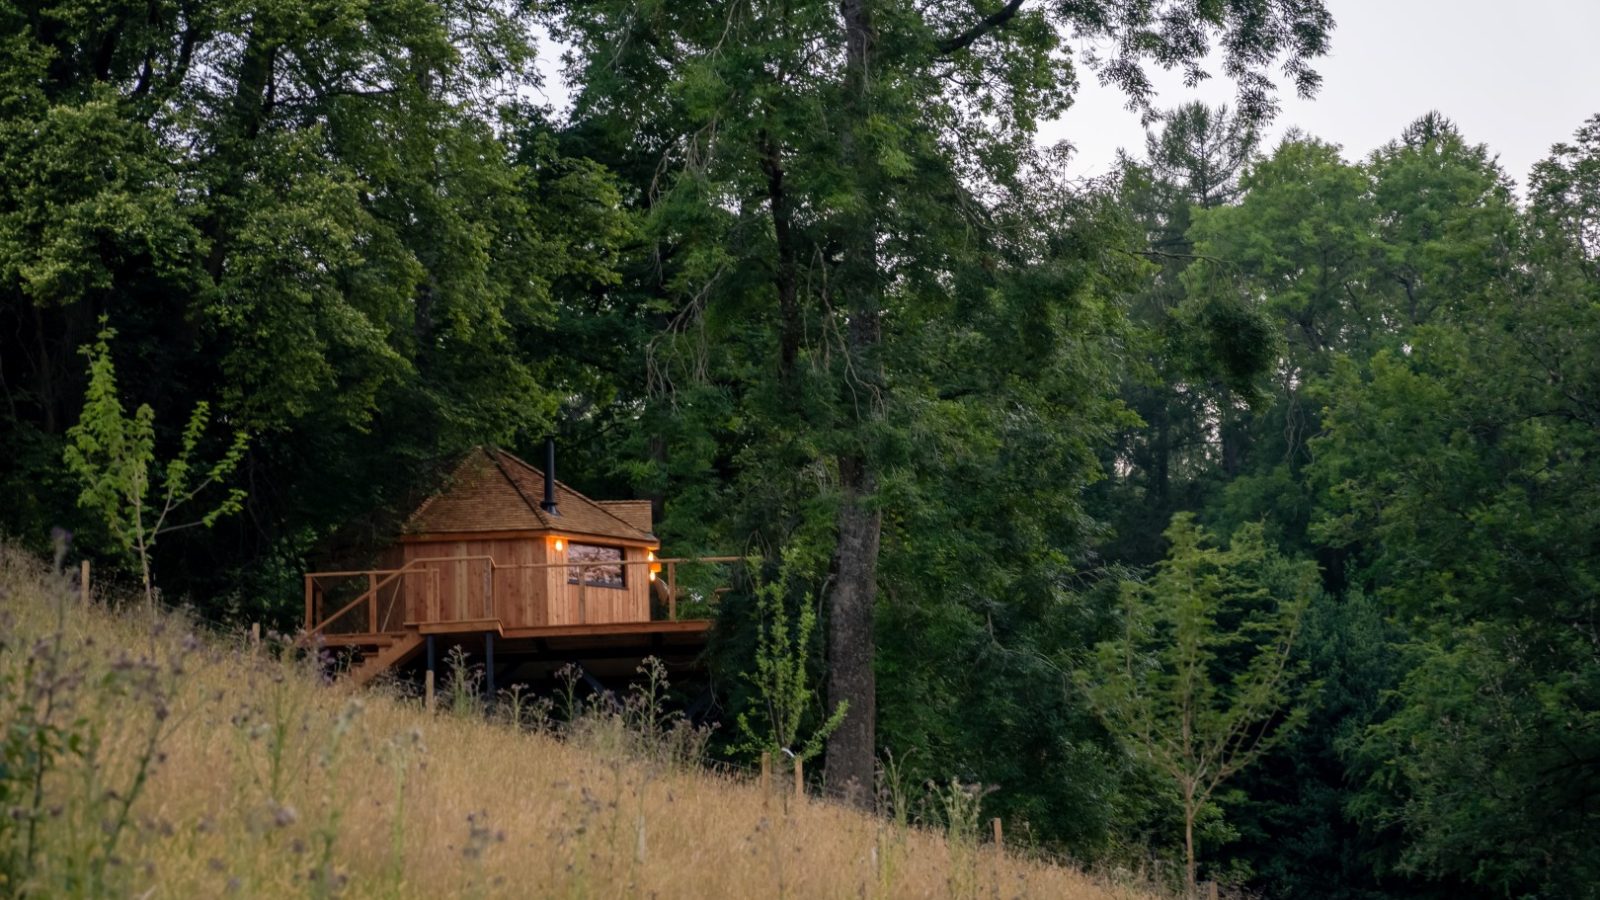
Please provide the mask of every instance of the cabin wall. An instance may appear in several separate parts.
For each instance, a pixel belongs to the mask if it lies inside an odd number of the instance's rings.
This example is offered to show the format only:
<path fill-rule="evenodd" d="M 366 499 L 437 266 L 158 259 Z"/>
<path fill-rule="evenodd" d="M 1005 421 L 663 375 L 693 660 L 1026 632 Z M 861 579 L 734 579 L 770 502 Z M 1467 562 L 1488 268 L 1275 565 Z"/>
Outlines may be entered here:
<path fill-rule="evenodd" d="M 648 566 L 642 565 L 624 565 L 625 587 L 620 589 L 567 583 L 572 570 L 552 567 L 547 582 L 548 596 L 556 598 L 549 608 L 549 625 L 571 625 L 650 621 Z M 644 561 L 649 551 L 642 547 L 624 547 L 624 561 Z M 555 551 L 551 548 L 552 562 L 567 562 L 567 551 Z M 591 543 L 601 544 L 605 542 L 596 540 Z"/>
<path fill-rule="evenodd" d="M 502 538 L 481 540 L 450 540 L 407 542 L 401 545 L 404 565 L 414 565 L 414 570 L 403 576 L 406 608 L 412 622 L 433 622 L 499 618 L 506 628 L 543 624 L 548 593 L 544 588 L 543 570 L 525 567 L 546 562 L 546 542 L 541 538 Z M 487 560 L 462 557 L 491 557 L 496 565 L 491 566 Z"/>
<path fill-rule="evenodd" d="M 625 565 L 625 589 L 583 586 L 567 583 L 568 570 L 558 567 L 532 568 L 542 563 L 566 562 L 566 550 L 555 551 L 553 538 L 539 537 L 413 541 L 398 545 L 393 569 L 413 565 L 414 569 L 400 576 L 394 591 L 405 613 L 404 622 L 435 622 L 498 618 L 506 628 L 650 621 L 649 576 L 647 565 Z M 644 561 L 649 551 L 641 546 L 624 548 L 624 560 Z M 491 556 L 495 566 L 482 559 L 462 558 Z"/>

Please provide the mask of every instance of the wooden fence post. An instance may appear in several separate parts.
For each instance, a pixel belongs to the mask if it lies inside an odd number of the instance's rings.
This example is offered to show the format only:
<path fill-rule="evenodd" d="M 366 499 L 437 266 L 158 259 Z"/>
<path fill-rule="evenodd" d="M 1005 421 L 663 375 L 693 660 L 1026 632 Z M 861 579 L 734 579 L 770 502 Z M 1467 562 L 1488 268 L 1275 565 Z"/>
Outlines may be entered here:
<path fill-rule="evenodd" d="M 435 675 L 434 671 L 430 670 L 425 673 L 425 709 L 427 713 L 432 714 L 435 710 Z"/>
<path fill-rule="evenodd" d="M 764 805 L 769 803 L 772 791 L 771 776 L 771 755 L 770 751 L 764 751 L 761 756 L 761 763 L 760 786 Z"/>
<path fill-rule="evenodd" d="M 90 561 L 86 559 L 81 561 L 80 566 L 80 599 L 81 605 L 86 606 L 89 604 L 90 594 Z"/>
<path fill-rule="evenodd" d="M 1207 896 L 1208 900 L 1218 900 L 1219 894 L 1219 887 L 1217 882 L 1215 880 L 1207 882 Z"/>
<path fill-rule="evenodd" d="M 804 787 L 803 758 L 797 754 L 794 758 L 794 788 L 795 798 L 797 801 L 803 799 L 805 795 Z"/>
<path fill-rule="evenodd" d="M 1003 829 L 1001 817 L 996 817 L 992 819 L 992 826 L 993 840 L 997 851 L 1003 852 L 1004 847 L 1003 840 Z"/>
<path fill-rule="evenodd" d="M 252 650 L 259 648 L 261 641 L 261 626 L 259 622 L 252 623 L 250 634 L 250 641 Z"/>

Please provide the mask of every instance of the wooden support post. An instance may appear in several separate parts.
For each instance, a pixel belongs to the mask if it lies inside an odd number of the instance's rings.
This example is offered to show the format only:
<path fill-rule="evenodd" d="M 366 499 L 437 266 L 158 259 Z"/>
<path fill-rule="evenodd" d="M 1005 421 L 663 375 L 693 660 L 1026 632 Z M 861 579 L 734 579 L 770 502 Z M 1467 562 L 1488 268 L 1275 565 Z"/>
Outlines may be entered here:
<path fill-rule="evenodd" d="M 259 648 L 261 641 L 261 626 L 259 622 L 252 623 L 250 634 L 250 641 L 252 649 Z"/>
<path fill-rule="evenodd" d="M 90 575 L 91 565 L 88 559 L 80 561 L 80 601 L 83 606 L 88 606 L 90 598 Z"/>
<path fill-rule="evenodd" d="M 794 758 L 794 791 L 796 801 L 803 799 L 805 794 L 804 787 L 803 760 L 802 756 L 796 755 Z"/>
<path fill-rule="evenodd" d="M 496 694 L 495 667 L 495 636 L 493 632 L 485 632 L 485 668 L 487 699 L 487 704 L 491 706 L 495 702 Z"/>
<path fill-rule="evenodd" d="M 425 707 L 427 712 L 431 714 L 435 708 L 436 652 L 436 644 L 435 635 L 430 634 L 425 637 L 426 657 L 425 688 Z"/>
<path fill-rule="evenodd" d="M 1207 882 L 1206 887 L 1207 896 L 1208 900 L 1218 900 L 1219 894 L 1219 886 L 1215 880 Z"/>
<path fill-rule="evenodd" d="M 992 829 L 994 845 L 997 851 L 1003 851 L 1004 847 L 1003 840 L 1003 828 L 1001 818 L 996 817 L 992 819 Z"/>
<path fill-rule="evenodd" d="M 376 573 L 369 572 L 367 576 L 368 580 L 368 634 L 375 634 L 378 630 L 378 620 L 376 578 Z"/>
<path fill-rule="evenodd" d="M 305 576 L 304 592 L 305 614 L 305 629 L 309 631 L 316 626 L 314 619 L 313 578 L 309 575 Z"/>
<path fill-rule="evenodd" d="M 435 672 L 430 668 L 425 674 L 425 711 L 431 715 L 435 710 Z"/>

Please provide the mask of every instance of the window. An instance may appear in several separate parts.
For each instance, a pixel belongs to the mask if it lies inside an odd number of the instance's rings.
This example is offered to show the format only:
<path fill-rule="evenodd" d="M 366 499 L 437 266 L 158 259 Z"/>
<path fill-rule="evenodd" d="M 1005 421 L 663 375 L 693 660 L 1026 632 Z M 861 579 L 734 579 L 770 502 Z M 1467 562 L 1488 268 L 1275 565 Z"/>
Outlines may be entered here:
<path fill-rule="evenodd" d="M 568 584 L 578 584 L 581 574 L 585 586 L 622 589 L 626 587 L 625 568 L 622 564 L 623 548 L 594 545 L 572 542 L 567 545 L 568 563 L 594 564 L 581 569 L 575 566 L 568 568 Z"/>

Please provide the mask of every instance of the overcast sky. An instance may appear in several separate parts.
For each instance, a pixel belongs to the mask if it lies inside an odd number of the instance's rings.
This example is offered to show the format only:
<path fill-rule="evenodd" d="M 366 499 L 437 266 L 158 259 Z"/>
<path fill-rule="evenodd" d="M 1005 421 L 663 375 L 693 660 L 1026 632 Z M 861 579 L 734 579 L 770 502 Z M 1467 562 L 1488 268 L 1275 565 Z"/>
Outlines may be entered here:
<path fill-rule="evenodd" d="M 1567 140 L 1586 118 L 1600 112 L 1600 0 L 1326 0 L 1337 23 L 1330 54 L 1314 64 L 1325 80 L 1317 96 L 1309 101 L 1281 94 L 1282 112 L 1267 131 L 1267 147 L 1292 126 L 1343 146 L 1347 158 L 1358 159 L 1399 134 L 1408 123 L 1433 108 L 1453 119 L 1470 141 L 1488 144 L 1509 176 L 1522 185 L 1532 164 L 1546 155 L 1552 143 Z M 1069 140 L 1078 150 L 1069 173 L 1083 177 L 1106 173 L 1119 147 L 1142 152 L 1145 131 L 1119 91 L 1102 86 L 1086 71 L 1074 108 L 1043 130 L 1042 141 Z M 1232 103 L 1233 86 L 1219 75 L 1192 92 L 1184 88 L 1179 77 L 1157 73 L 1158 107 L 1167 108 L 1192 99 Z M 549 98 L 560 107 L 567 99 L 548 56 L 543 60 Z"/>
<path fill-rule="evenodd" d="M 1593 0 L 1521 0 L 1511 3 L 1482 0 L 1326 0 L 1337 23 L 1330 54 L 1314 64 L 1323 77 L 1322 90 L 1310 101 L 1282 95 L 1282 112 L 1268 131 L 1268 147 L 1292 125 L 1344 147 L 1348 158 L 1358 158 L 1399 135 L 1404 126 L 1432 108 L 1454 120 L 1469 140 L 1490 145 L 1507 173 L 1522 186 L 1533 163 L 1547 155 L 1550 145 L 1567 140 L 1583 121 L 1600 110 L 1600 3 Z M 1050 140 L 1068 139 L 1079 149 L 1073 175 L 1104 174 L 1119 147 L 1142 151 L 1144 130 L 1117 91 L 1102 86 L 1086 76 L 1074 108 L 1045 131 Z M 1190 93 L 1175 76 L 1161 80 L 1160 108 L 1193 99 L 1231 103 L 1232 86 L 1219 76 Z"/>

